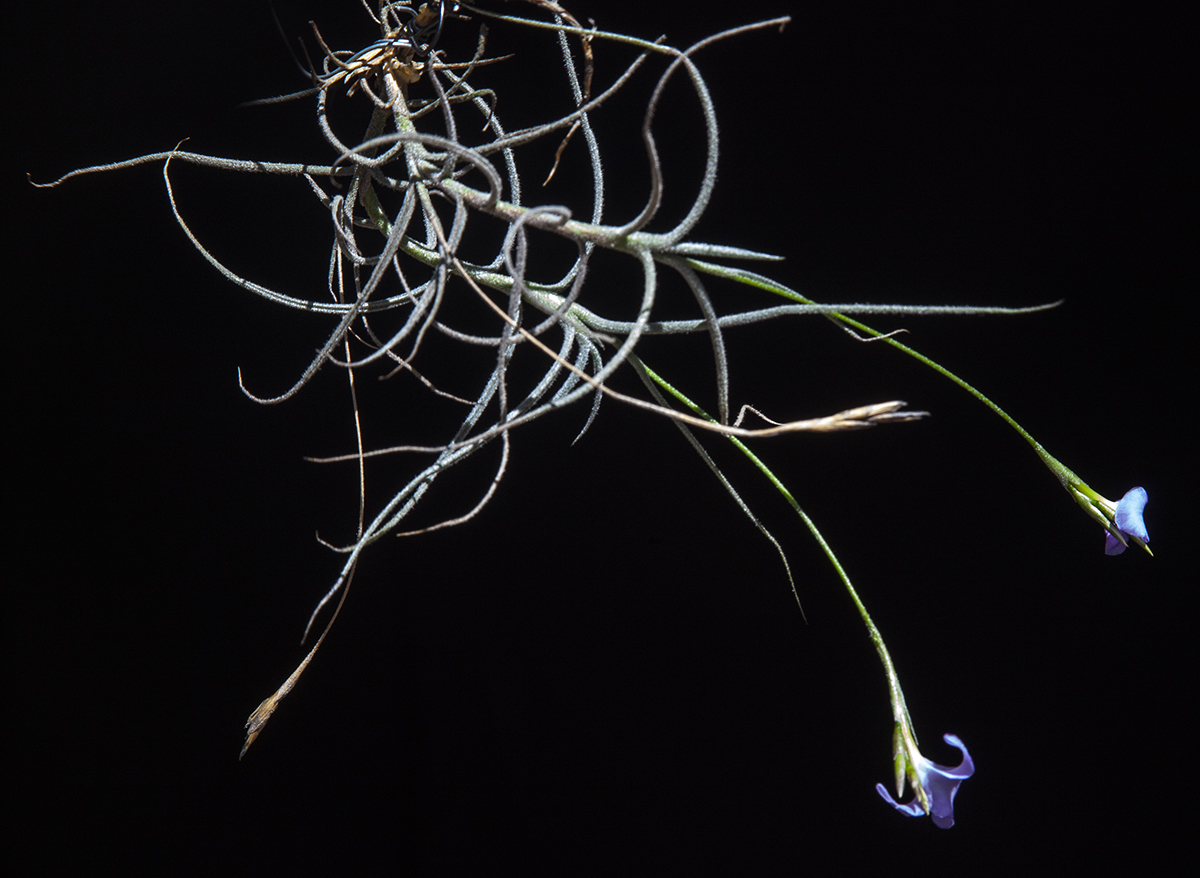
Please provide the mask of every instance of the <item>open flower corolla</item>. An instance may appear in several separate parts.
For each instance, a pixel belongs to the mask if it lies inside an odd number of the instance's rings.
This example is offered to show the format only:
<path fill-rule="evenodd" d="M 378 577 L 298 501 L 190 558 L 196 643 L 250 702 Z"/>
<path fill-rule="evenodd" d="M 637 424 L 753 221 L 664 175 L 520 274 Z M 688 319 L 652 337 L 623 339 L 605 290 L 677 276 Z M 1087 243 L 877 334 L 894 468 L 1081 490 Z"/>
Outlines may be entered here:
<path fill-rule="evenodd" d="M 1106 530 L 1105 552 L 1109 555 L 1122 554 L 1131 542 L 1153 555 L 1148 545 L 1149 537 L 1143 518 L 1143 511 L 1148 501 L 1148 492 L 1142 487 L 1132 488 L 1116 503 L 1102 496 L 1088 485 L 1076 474 L 1051 455 L 1030 437 L 1026 435 L 1045 464 L 1059 480 L 1062 485 L 1082 509 Z"/>
<path fill-rule="evenodd" d="M 1148 533 L 1143 518 L 1143 512 L 1148 500 L 1148 493 L 1143 487 L 1135 487 L 1126 493 L 1115 506 L 1112 523 L 1106 535 L 1105 552 L 1109 555 L 1118 555 L 1126 550 L 1130 538 L 1144 548 L 1149 541 Z"/>
<path fill-rule="evenodd" d="M 1108 555 L 1122 554 L 1131 543 L 1140 547 L 1152 555 L 1148 545 L 1149 538 L 1143 517 L 1144 509 L 1148 502 L 1148 493 L 1144 487 L 1131 488 L 1118 502 L 1114 502 L 1097 493 L 1071 472 L 1064 469 L 1064 484 L 1079 505 L 1106 530 L 1105 551 Z"/>
<path fill-rule="evenodd" d="M 943 740 L 962 751 L 963 757 L 961 764 L 954 768 L 936 764 L 924 758 L 915 748 L 909 749 L 907 754 L 908 770 L 901 775 L 907 777 L 914 790 L 914 798 L 908 803 L 897 802 L 882 783 L 877 784 L 876 788 L 882 798 L 898 810 L 911 816 L 922 816 L 928 812 L 936 826 L 945 829 L 954 826 L 953 803 L 959 787 L 963 780 L 973 775 L 974 765 L 967 748 L 957 736 L 946 733 Z"/>

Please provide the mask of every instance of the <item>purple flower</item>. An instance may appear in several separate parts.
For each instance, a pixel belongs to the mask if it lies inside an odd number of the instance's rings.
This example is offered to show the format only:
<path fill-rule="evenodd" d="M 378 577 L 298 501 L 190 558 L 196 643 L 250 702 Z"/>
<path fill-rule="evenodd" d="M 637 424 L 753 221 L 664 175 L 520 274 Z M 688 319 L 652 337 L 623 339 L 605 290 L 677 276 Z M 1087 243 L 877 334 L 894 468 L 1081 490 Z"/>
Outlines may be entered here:
<path fill-rule="evenodd" d="M 1143 487 L 1135 487 L 1126 493 L 1116 505 L 1112 524 L 1106 536 L 1105 551 L 1107 555 L 1117 555 L 1123 553 L 1127 547 L 1129 538 L 1133 538 L 1135 542 L 1145 547 L 1149 540 L 1148 533 L 1143 520 L 1143 511 L 1148 501 L 1148 493 Z"/>
<path fill-rule="evenodd" d="M 909 769 L 906 773 L 915 793 L 913 800 L 907 803 L 898 803 L 881 783 L 876 786 L 878 793 L 893 807 L 911 816 L 922 816 L 926 813 L 926 803 L 935 825 L 944 829 L 954 826 L 953 811 L 953 802 L 959 786 L 963 780 L 974 774 L 974 764 L 965 746 L 957 736 L 946 733 L 944 740 L 962 751 L 963 759 L 959 767 L 951 768 L 930 762 L 913 749 L 908 754 Z M 915 788 L 919 782 L 920 790 Z"/>

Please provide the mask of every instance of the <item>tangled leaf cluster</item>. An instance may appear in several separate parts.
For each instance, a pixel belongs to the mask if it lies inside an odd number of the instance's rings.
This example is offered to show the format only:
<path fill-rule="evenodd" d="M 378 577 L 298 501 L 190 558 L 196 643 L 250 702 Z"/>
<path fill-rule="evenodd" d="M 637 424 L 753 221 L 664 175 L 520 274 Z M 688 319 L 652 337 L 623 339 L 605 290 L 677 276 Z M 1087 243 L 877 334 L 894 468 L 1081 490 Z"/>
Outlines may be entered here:
<path fill-rule="evenodd" d="M 771 262 L 780 256 L 690 239 L 713 196 L 721 144 L 715 106 L 697 59 L 704 49 L 752 30 L 782 29 L 788 18 L 763 21 L 715 34 L 685 49 L 582 25 L 552 0 L 526 0 L 536 18 L 498 14 L 467 3 L 380 2 L 375 19 L 381 38 L 356 51 L 332 50 L 316 32 L 324 56 L 306 91 L 255 103 L 315 98 L 317 123 L 333 158 L 328 164 L 248 161 L 175 150 L 74 171 L 49 186 L 76 176 L 160 161 L 175 218 L 196 248 L 227 280 L 278 305 L 307 312 L 330 322 L 326 340 L 291 386 L 271 396 L 242 390 L 263 405 L 283 402 L 298 393 L 323 369 L 343 370 L 358 417 L 355 376 L 408 376 L 462 408 L 458 422 L 439 444 L 366 448 L 360 436 L 355 451 L 321 460 L 358 462 L 361 506 L 355 540 L 331 548 L 345 556 L 337 577 L 311 615 L 305 637 L 324 608 L 337 601 L 319 639 L 289 678 L 248 719 L 244 754 L 317 652 L 341 607 L 363 550 L 387 534 L 396 533 L 441 475 L 496 442 L 502 447 L 494 474 L 469 512 L 407 533 L 462 524 L 485 507 L 505 474 L 515 429 L 578 402 L 590 405 L 586 431 L 605 396 L 673 419 L 741 508 L 783 554 L 702 448 L 695 431 L 715 432 L 734 441 L 782 492 L 827 553 L 871 633 L 888 677 L 894 718 L 897 792 L 907 779 L 917 794 L 907 813 L 933 813 L 939 825 L 952 825 L 952 797 L 973 767 L 964 745 L 962 769 L 944 769 L 921 758 L 896 674 L 881 637 L 837 560 L 795 500 L 740 440 L 803 431 L 850 430 L 917 419 L 924 415 L 895 400 L 755 429 L 741 426 L 748 406 L 732 419 L 725 331 L 791 315 L 821 315 L 852 334 L 874 336 L 921 360 L 977 396 L 1021 432 L 1073 496 L 1091 491 L 990 400 L 948 371 L 849 314 L 1014 314 L 1045 308 L 821 304 L 737 263 Z M 229 269 L 193 234 L 176 201 L 169 170 L 180 161 L 226 172 L 264 174 L 304 183 L 331 225 L 327 295 L 314 298 L 269 288 Z M 496 91 L 474 84 L 494 62 L 489 26 L 502 34 L 518 27 L 542 30 L 555 66 L 564 71 L 574 110 L 528 127 L 508 130 Z M 594 118 L 639 74 L 657 77 L 641 118 L 640 137 L 650 181 L 644 206 L 635 216 L 612 220 L 605 215 L 606 176 Z M 663 203 L 663 179 L 670 170 L 655 141 L 654 124 L 670 82 L 684 80 L 700 109 L 705 158 L 702 177 L 683 218 L 663 232 L 651 229 Z M 717 412 L 711 416 L 640 359 L 641 342 L 650 336 L 703 333 L 710 343 Z M 585 205 L 531 204 L 525 186 L 528 145 L 558 141 L 551 177 L 567 149 L 586 150 L 591 193 Z M 451 393 L 422 368 L 422 350 L 436 334 L 488 366 L 471 394 Z M 591 261 L 611 256 L 629 258 L 640 276 L 639 304 L 630 314 L 617 313 L 612 296 L 587 284 Z M 385 456 L 424 460 L 383 491 L 384 503 L 367 508 L 366 460 Z M 784 301 L 734 313 L 720 313 L 707 287 L 715 278 Z M 559 277 L 535 279 L 533 250 L 551 237 L 567 241 L 576 255 Z M 695 302 L 694 318 L 663 320 L 655 302 L 668 278 L 679 277 Z M 610 83 L 594 83 L 595 53 L 628 46 L 637 54 Z M 346 140 L 335 132 L 339 111 L 351 101 L 369 102 L 370 121 L 359 137 Z M 475 53 L 457 59 L 439 45 L 447 31 L 478 27 Z M 638 398 L 610 388 L 608 379 L 624 366 L 640 378 L 648 393 Z M 498 223 L 504 231 L 495 250 L 478 257 L 479 247 Z M 465 314 L 486 314 L 490 330 L 462 329 Z M 1121 522 L 1118 509 L 1117 527 L 1144 546 L 1148 536 Z M 954 781 L 929 793 L 930 770 Z"/>

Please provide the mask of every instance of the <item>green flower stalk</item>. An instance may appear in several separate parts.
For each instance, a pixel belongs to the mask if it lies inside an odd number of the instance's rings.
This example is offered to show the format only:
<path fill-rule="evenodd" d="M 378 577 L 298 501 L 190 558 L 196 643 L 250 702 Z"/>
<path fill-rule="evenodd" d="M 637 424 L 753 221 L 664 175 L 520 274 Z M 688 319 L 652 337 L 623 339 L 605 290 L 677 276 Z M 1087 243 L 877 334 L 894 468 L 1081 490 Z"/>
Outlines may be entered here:
<path fill-rule="evenodd" d="M 1076 503 L 1106 530 L 1106 554 L 1121 554 L 1131 541 L 1153 555 L 1148 546 L 1149 538 L 1143 521 L 1142 512 L 1148 500 L 1148 492 L 1139 486 L 1126 493 L 1120 502 L 1114 502 L 1102 496 L 1046 450 L 1037 440 L 1003 409 L 971 384 L 931 359 L 898 341 L 889 334 L 882 333 L 842 313 L 831 311 L 824 316 L 844 328 L 856 330 L 876 339 L 882 340 L 928 366 L 960 386 L 991 409 L 1023 437 Z M 689 259 L 688 264 L 697 271 L 712 274 L 765 290 L 805 306 L 821 307 L 818 303 L 763 275 L 737 268 Z M 1054 303 L 1046 307 L 1054 307 L 1061 303 Z"/>
<path fill-rule="evenodd" d="M 876 785 L 880 795 L 897 809 L 911 816 L 930 815 L 939 828 L 949 828 L 954 825 L 953 800 L 962 781 L 974 774 L 974 764 L 965 746 L 956 735 L 946 734 L 943 739 L 963 751 L 963 761 L 956 769 L 938 765 L 925 758 L 919 751 L 917 738 L 895 666 L 880 632 L 838 558 L 813 521 L 802 509 L 791 493 L 765 464 L 737 436 L 727 436 L 729 440 L 763 473 L 800 517 L 832 565 L 863 620 L 882 665 L 888 682 L 889 698 L 894 723 L 893 754 L 897 795 L 902 797 L 906 781 L 914 792 L 914 800 L 899 804 L 880 783 Z M 715 419 L 634 356 L 631 361 L 655 396 L 662 402 L 660 388 L 699 416 L 716 423 Z M 692 442 L 722 483 L 751 519 L 778 548 L 778 544 L 751 513 L 709 457 Z M 685 425 L 679 424 L 689 439 L 693 439 Z"/>

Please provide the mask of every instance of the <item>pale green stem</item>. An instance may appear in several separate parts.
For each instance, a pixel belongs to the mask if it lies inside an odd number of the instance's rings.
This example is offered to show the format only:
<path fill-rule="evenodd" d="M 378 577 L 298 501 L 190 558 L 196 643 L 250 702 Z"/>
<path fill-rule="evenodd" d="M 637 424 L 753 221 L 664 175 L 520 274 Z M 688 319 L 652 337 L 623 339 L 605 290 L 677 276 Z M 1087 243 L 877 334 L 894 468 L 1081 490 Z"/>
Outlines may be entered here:
<path fill-rule="evenodd" d="M 882 636 L 836 555 L 813 521 L 804 511 L 791 493 L 765 464 L 738 437 L 728 436 L 729 440 L 758 468 L 782 495 L 800 517 L 829 560 L 859 612 L 883 666 L 888 681 L 889 695 L 895 723 L 900 733 L 911 737 L 914 750 L 917 741 L 898 676 Z M 716 423 L 715 419 L 664 379 L 631 354 L 630 361 L 636 367 L 643 370 L 656 384 L 699 416 Z M 917 784 L 913 785 L 921 797 L 925 791 Z"/>
<path fill-rule="evenodd" d="M 843 314 L 833 313 L 827 315 L 831 320 L 854 328 L 866 334 L 883 341 L 923 363 L 949 379 L 977 398 L 997 414 L 1027 441 L 1068 492 L 1072 492 L 1072 485 L 1094 499 L 1101 499 L 1099 495 L 1086 486 L 1078 476 L 1045 450 L 1039 442 L 1004 410 L 979 390 L 954 373 L 927 357 L 884 333 Z M 819 304 L 796 292 L 763 276 L 737 269 L 733 269 L 689 258 L 688 263 L 697 270 L 725 277 L 763 289 L 801 304 Z"/>
<path fill-rule="evenodd" d="M 989 407 L 1026 440 L 1076 503 L 1093 519 L 1124 544 L 1128 544 L 1127 536 L 1114 525 L 1115 504 L 1095 491 L 1076 474 L 1052 455 L 1006 412 L 978 389 L 936 362 L 889 336 L 843 314 L 832 313 L 827 315 L 833 321 L 853 328 L 883 341 L 920 361 L 957 384 Z M 688 264 L 698 271 L 723 277 L 768 291 L 801 304 L 819 304 L 783 285 L 756 273 L 694 259 L 687 259 Z M 1148 545 L 1134 537 L 1134 542 L 1151 554 Z"/>

